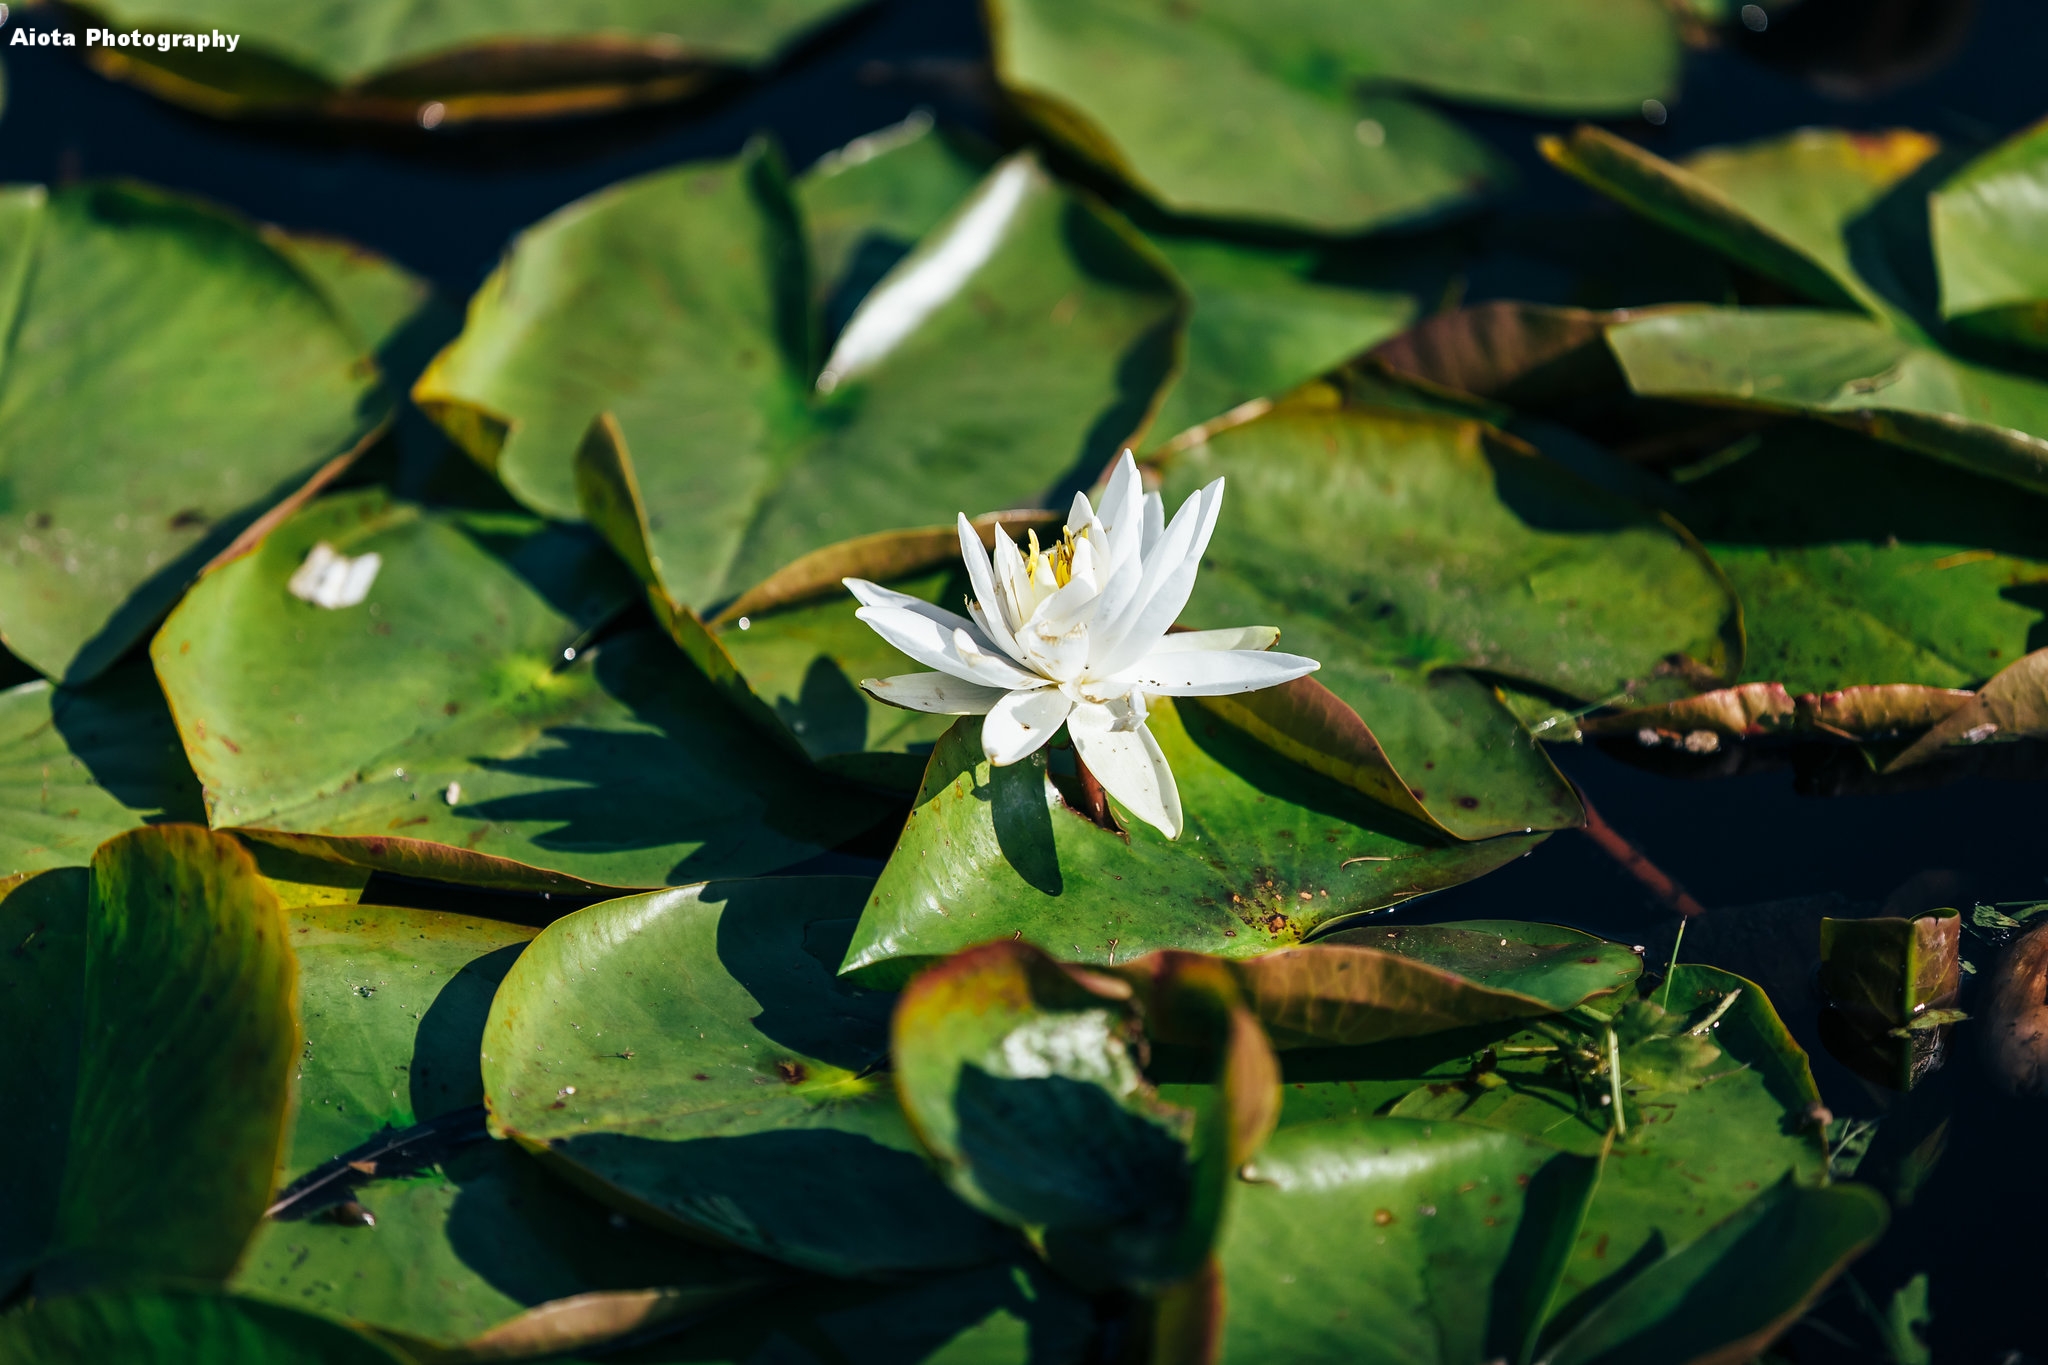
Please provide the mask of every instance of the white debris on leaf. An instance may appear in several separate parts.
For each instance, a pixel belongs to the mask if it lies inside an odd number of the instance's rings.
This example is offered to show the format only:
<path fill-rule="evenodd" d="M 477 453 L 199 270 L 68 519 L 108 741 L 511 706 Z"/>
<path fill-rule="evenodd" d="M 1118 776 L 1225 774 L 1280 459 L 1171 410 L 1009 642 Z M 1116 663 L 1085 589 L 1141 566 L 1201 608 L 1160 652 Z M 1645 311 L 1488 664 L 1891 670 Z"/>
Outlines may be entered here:
<path fill-rule="evenodd" d="M 1289 682 L 1319 668 L 1313 659 L 1270 651 L 1278 631 L 1257 626 L 1167 634 L 1187 602 L 1221 509 L 1222 479 L 1194 493 L 1168 524 L 1159 495 L 1143 493 L 1134 459 L 1127 450 L 1107 484 L 1099 510 L 1077 494 L 1059 543 L 1041 549 L 1034 531 L 1024 552 L 998 527 L 993 558 L 964 514 L 956 525 L 973 592 L 966 617 L 863 579 L 843 580 L 862 605 L 856 615 L 896 649 L 938 671 L 862 681 L 863 688 L 884 703 L 937 714 L 983 714 L 982 749 L 995 766 L 1016 763 L 1042 747 L 1064 724 L 1079 760 L 1124 808 L 1174 839 L 1184 826 L 1178 791 L 1164 754 L 1147 725 L 1147 696 L 1211 696 L 1255 691 Z"/>
<path fill-rule="evenodd" d="M 458 805 L 462 794 L 461 783 L 452 781 L 445 790 L 445 801 L 451 807 Z"/>
<path fill-rule="evenodd" d="M 288 588 L 294 597 L 326 609 L 341 609 L 357 605 L 365 600 L 380 570 L 382 557 L 374 552 L 355 557 L 344 556 L 323 540 L 314 546 L 289 581 Z"/>

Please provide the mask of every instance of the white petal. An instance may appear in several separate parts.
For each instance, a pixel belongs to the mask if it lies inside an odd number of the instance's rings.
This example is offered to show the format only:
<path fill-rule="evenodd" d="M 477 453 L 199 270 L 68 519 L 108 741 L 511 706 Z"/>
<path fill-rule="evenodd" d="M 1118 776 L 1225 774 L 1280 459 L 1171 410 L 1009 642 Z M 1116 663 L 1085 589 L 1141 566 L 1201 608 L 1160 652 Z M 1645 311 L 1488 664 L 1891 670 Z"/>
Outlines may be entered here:
<path fill-rule="evenodd" d="M 1006 691 L 1047 686 L 1047 679 L 1021 669 L 1008 658 L 981 647 L 964 631 L 955 631 L 952 641 L 953 649 L 969 677 L 985 685 L 997 687 Z"/>
<path fill-rule="evenodd" d="M 1127 448 L 1119 458 L 1105 487 L 1098 513 L 1100 519 L 1120 548 L 1123 541 L 1128 540 L 1133 553 L 1142 548 L 1144 494 L 1140 477 L 1131 451 Z"/>
<path fill-rule="evenodd" d="M 288 591 L 295 597 L 326 609 L 334 610 L 358 605 L 365 599 L 381 568 L 381 556 L 374 552 L 352 558 L 338 553 L 326 541 L 315 544 L 287 583 Z"/>
<path fill-rule="evenodd" d="M 1025 601 L 1032 600 L 1026 590 L 1025 560 L 1006 530 L 997 526 L 992 565 L 1000 597 L 999 605 L 1006 623 L 1014 633 L 1028 617 L 1028 612 L 1022 608 Z"/>
<path fill-rule="evenodd" d="M 954 715 L 984 714 L 1007 694 L 1003 689 L 979 686 L 943 673 L 932 672 L 901 675 L 888 678 L 862 680 L 861 687 L 878 700 L 904 709 L 937 714 Z"/>
<path fill-rule="evenodd" d="M 865 606 L 856 611 L 856 617 L 871 627 L 889 644 L 915 661 L 970 682 L 981 681 L 958 655 L 953 643 L 957 632 L 944 629 L 939 623 L 908 609 L 888 606 Z"/>
<path fill-rule="evenodd" d="M 1224 480 L 1218 479 L 1191 497 L 1169 525 L 1158 547 L 1147 555 L 1145 579 L 1134 602 L 1119 619 L 1111 639 L 1091 656 L 1091 668 L 1099 675 L 1117 674 L 1148 654 L 1178 618 L 1192 591 L 1202 558 L 1213 535 L 1221 507 Z"/>
<path fill-rule="evenodd" d="M 1095 519 L 1095 512 L 1084 492 L 1077 492 L 1070 506 L 1070 512 L 1064 528 L 1078 534 Z"/>
<path fill-rule="evenodd" d="M 1156 828 L 1170 839 L 1177 839 L 1183 827 L 1183 814 L 1174 778 L 1161 748 L 1145 725 L 1129 731 L 1112 730 L 1113 718 L 1106 707 L 1083 704 L 1069 718 L 1069 730 L 1077 755 L 1105 790 L 1133 815 Z"/>
<path fill-rule="evenodd" d="M 923 599 L 888 588 L 864 579 L 844 578 L 842 582 L 864 607 L 895 609 L 906 611 L 932 622 L 949 636 L 953 630 L 965 629 L 981 644 L 992 645 L 985 632 L 973 621 Z"/>
<path fill-rule="evenodd" d="M 1067 718 L 1073 702 L 1055 688 L 1011 693 L 994 704 L 984 722 L 982 733 L 984 753 L 994 765 L 1003 766 L 1015 763 L 1044 745 Z"/>
<path fill-rule="evenodd" d="M 1278 628 L 1267 626 L 1246 626 L 1242 627 L 1168 633 L 1154 648 L 1152 654 L 1189 652 L 1212 650 L 1267 650 L 1276 642 L 1279 636 Z"/>
<path fill-rule="evenodd" d="M 999 648 L 1013 657 L 1018 657 L 1013 629 L 1003 617 L 990 558 L 970 520 L 963 513 L 958 515 L 957 526 L 963 559 L 966 565 L 974 595 L 981 610 L 970 613 L 983 633 Z"/>
<path fill-rule="evenodd" d="M 1154 695 L 1201 696 L 1228 695 L 1273 687 L 1316 671 L 1319 662 L 1305 657 L 1267 651 L 1222 649 L 1209 651 L 1155 652 L 1112 679 Z"/>
<path fill-rule="evenodd" d="M 1090 650 L 1089 630 L 1086 623 L 1072 625 L 1063 630 L 1041 617 L 1025 627 L 1017 639 L 1031 668 L 1044 677 L 1063 683 L 1072 681 L 1080 676 L 1087 664 Z"/>
<path fill-rule="evenodd" d="M 1143 534 L 1141 541 L 1141 551 L 1148 553 L 1162 538 L 1165 524 L 1162 495 L 1155 493 L 1144 494 L 1142 509 Z"/>

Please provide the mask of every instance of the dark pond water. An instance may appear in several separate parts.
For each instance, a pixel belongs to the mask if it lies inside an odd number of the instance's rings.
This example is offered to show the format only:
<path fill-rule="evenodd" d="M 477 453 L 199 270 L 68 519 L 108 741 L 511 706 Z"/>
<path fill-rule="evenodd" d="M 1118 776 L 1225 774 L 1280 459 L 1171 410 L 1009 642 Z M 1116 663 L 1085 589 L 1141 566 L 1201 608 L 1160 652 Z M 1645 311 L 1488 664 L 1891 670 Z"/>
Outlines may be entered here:
<path fill-rule="evenodd" d="M 1726 966 L 1762 981 L 1810 1053 L 1828 1104 L 1837 1116 L 1882 1119 L 1861 1171 L 1900 1205 L 1890 1235 L 1777 1350 L 1798 1362 L 1888 1360 L 1859 1296 L 1881 1305 L 1915 1273 L 1931 1277 L 1932 1356 L 1944 1365 L 2048 1363 L 2048 1100 L 2010 1100 L 1991 1083 L 1968 1023 L 1956 1029 L 1947 1066 L 1906 1097 L 1861 1080 L 1821 1045 L 1814 977 L 1818 917 L 2048 897 L 2048 786 L 2025 777 L 1973 778 L 1922 791 L 1850 794 L 1839 759 L 1717 777 L 1664 775 L 1599 750 L 1565 748 L 1558 760 L 1612 827 L 1708 909 L 1687 931 L 1685 958 Z M 683 109 L 520 132 L 367 133 L 217 124 L 100 79 L 60 52 L 7 50 L 8 109 L 0 123 L 0 179 L 27 182 L 125 174 L 212 197 L 263 220 L 357 239 L 429 277 L 453 301 L 466 297 L 516 230 L 578 196 L 625 176 L 686 159 L 730 155 L 755 131 L 771 131 L 795 165 L 922 106 L 1002 140 L 1007 134 L 990 101 L 983 37 L 973 0 L 885 0 L 815 42 L 772 78 Z M 1962 146 L 1990 143 L 2047 113 L 2048 6 L 2037 0 L 1812 0 L 1736 46 L 1691 57 L 1683 100 L 1651 138 L 1667 154 L 1809 124 L 1920 127 Z M 1404 919 L 1521 918 L 1572 923 L 1668 955 L 1678 916 L 1589 837 L 1566 833 L 1500 873 L 1395 912 Z M 1470 232 L 1596 211 L 1590 194 L 1543 167 L 1531 147 L 1541 121 L 1491 115 L 1467 118 L 1525 171 L 1520 189 Z M 1461 261 L 1457 288 L 1467 301 L 1512 295 L 1574 302 L 1570 272 L 1513 242 Z M 471 893 L 379 879 L 382 898 L 483 909 Z M 835 854 L 840 867 L 870 868 L 884 848 Z M 1966 936 L 1966 954 L 1987 970 L 1996 945 Z M 1402 250 L 1367 243 L 1351 254 L 1364 263 Z"/>

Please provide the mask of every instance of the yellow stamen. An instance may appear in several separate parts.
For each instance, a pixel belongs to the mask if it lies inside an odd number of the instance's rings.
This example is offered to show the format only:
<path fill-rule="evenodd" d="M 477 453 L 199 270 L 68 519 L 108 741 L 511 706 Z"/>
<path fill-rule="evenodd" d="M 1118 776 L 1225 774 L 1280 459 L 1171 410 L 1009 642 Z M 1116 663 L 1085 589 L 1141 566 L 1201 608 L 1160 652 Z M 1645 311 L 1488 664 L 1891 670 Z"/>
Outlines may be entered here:
<path fill-rule="evenodd" d="M 1074 532 L 1070 529 L 1064 531 L 1061 542 L 1042 552 L 1034 529 L 1026 529 L 1030 551 L 1027 561 L 1027 577 L 1035 583 L 1041 562 L 1048 565 L 1058 586 L 1063 587 L 1070 583 L 1075 547 Z"/>

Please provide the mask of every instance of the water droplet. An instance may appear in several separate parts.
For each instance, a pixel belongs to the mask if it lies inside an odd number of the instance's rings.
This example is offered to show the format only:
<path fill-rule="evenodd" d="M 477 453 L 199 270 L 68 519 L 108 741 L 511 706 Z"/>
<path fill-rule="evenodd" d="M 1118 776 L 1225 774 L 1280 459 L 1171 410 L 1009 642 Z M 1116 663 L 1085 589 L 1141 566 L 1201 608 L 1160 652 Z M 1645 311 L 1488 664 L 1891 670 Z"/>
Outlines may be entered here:
<path fill-rule="evenodd" d="M 1361 144 L 1370 148 L 1378 148 L 1384 145 L 1386 138 L 1385 126 L 1378 119 L 1361 119 L 1355 126 L 1355 135 Z"/>
<path fill-rule="evenodd" d="M 1668 110 L 1662 102 L 1654 99 L 1647 99 L 1642 102 L 1641 111 L 1643 119 L 1654 126 L 1662 126 L 1668 120 Z"/>

